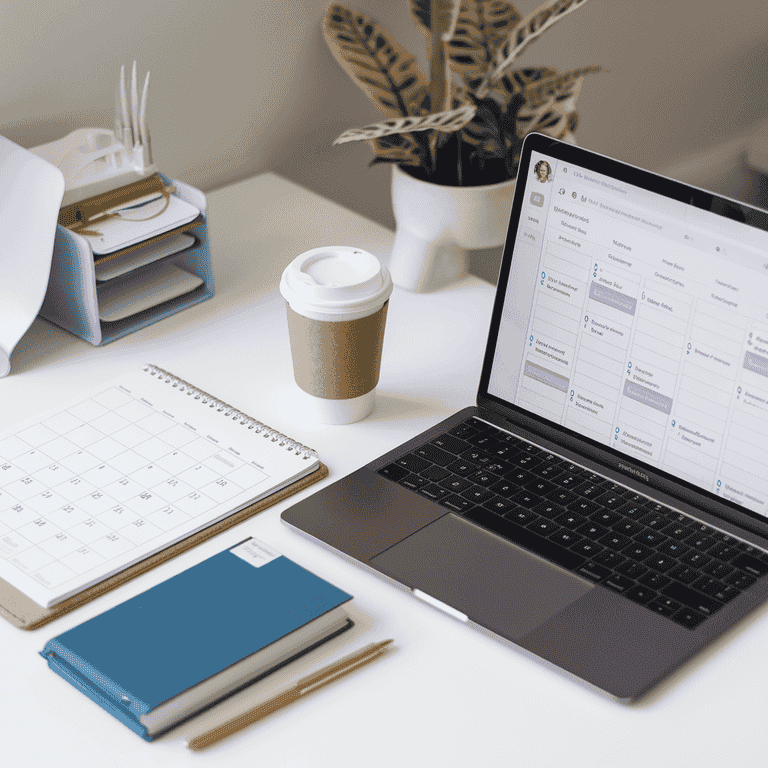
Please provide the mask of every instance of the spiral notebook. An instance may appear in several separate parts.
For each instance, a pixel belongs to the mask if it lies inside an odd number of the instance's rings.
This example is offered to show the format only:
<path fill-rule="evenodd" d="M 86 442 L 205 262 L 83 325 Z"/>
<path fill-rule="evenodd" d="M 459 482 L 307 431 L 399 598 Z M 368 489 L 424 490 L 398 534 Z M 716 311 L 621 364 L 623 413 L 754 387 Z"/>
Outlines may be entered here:
<path fill-rule="evenodd" d="M 134 569 L 129 578 L 167 558 L 234 523 L 295 490 L 328 473 L 314 451 L 155 366 L 148 365 L 80 396 L 77 400 L 0 435 L 0 581 L 0 612 L 20 627 L 58 613 L 57 606 L 76 607 L 78 595 L 98 595 L 107 580 L 115 587 L 126 570 Z"/>

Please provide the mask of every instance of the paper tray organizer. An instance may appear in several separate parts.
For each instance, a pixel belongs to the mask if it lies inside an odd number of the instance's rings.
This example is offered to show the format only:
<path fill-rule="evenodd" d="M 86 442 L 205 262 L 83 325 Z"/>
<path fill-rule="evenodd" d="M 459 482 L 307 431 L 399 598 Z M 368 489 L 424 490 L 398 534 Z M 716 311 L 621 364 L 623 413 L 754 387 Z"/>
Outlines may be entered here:
<path fill-rule="evenodd" d="M 94 345 L 103 345 L 185 309 L 209 298 L 214 295 L 214 282 L 211 263 L 207 224 L 207 203 L 204 193 L 188 185 L 159 174 L 165 183 L 175 189 L 172 193 L 200 210 L 201 216 L 181 229 L 194 237 L 196 242 L 184 250 L 163 258 L 162 263 L 169 262 L 202 279 L 203 283 L 192 291 L 120 320 L 110 322 L 99 319 L 99 311 L 94 256 L 90 243 L 82 236 L 58 224 L 54 242 L 53 255 L 48 288 L 39 315 Z M 176 229 L 153 239 L 159 240 L 180 231 Z M 135 272 L 141 273 L 141 266 Z"/>

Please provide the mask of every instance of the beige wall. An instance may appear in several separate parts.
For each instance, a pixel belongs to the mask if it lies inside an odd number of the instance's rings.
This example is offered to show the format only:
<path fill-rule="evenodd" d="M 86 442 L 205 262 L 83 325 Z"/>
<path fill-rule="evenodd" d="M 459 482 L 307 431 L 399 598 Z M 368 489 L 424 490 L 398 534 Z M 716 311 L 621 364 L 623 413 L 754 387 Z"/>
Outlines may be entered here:
<path fill-rule="evenodd" d="M 271 168 L 392 227 L 386 167 L 366 168 L 371 153 L 365 144 L 331 147 L 332 140 L 345 128 L 375 121 L 380 114 L 348 80 L 326 49 L 319 27 L 325 3 L 318 0 L 235 0 L 214 3 L 201 0 L 62 0 L 21 3 L 0 1 L 0 134 L 27 147 L 50 141 L 82 126 L 112 127 L 114 90 L 120 65 L 138 59 L 140 72 L 152 70 L 148 114 L 156 160 L 163 172 L 207 189 Z M 759 0 L 592 0 L 558 24 L 524 53 L 519 66 L 543 64 L 562 70 L 596 62 L 607 70 L 586 81 L 579 101 L 580 121 L 577 136 L 581 145 L 659 171 L 733 139 L 768 117 L 768 4 Z M 379 21 L 425 65 L 423 39 L 411 22 L 408 0 L 357 0 L 354 5 Z M 539 0 L 518 0 L 517 7 L 524 14 L 538 6 Z"/>

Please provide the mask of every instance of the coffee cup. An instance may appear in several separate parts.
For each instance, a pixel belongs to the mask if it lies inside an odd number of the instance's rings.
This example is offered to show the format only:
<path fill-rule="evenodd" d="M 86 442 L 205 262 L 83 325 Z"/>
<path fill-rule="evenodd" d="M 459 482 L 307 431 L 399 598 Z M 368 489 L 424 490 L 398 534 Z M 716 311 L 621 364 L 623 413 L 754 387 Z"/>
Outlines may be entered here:
<path fill-rule="evenodd" d="M 375 389 L 378 384 L 388 301 L 393 289 L 390 273 L 375 256 L 361 249 L 347 246 L 330 246 L 312 249 L 296 257 L 283 272 L 279 288 L 285 300 L 295 381 L 307 410 L 319 421 L 329 424 L 347 424 L 361 420 L 370 414 L 375 404 Z"/>

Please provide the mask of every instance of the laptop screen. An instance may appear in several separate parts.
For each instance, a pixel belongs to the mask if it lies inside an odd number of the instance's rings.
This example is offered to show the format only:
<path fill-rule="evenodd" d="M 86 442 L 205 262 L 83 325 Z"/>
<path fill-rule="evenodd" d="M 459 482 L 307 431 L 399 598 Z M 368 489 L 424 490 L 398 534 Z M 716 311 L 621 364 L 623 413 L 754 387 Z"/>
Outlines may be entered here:
<path fill-rule="evenodd" d="M 632 459 L 673 476 L 765 518 L 768 514 L 768 236 L 765 213 L 538 135 L 526 140 L 505 254 L 492 334 L 496 338 L 484 374 L 488 395 Z"/>

